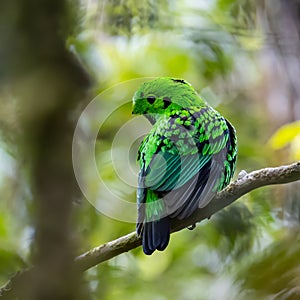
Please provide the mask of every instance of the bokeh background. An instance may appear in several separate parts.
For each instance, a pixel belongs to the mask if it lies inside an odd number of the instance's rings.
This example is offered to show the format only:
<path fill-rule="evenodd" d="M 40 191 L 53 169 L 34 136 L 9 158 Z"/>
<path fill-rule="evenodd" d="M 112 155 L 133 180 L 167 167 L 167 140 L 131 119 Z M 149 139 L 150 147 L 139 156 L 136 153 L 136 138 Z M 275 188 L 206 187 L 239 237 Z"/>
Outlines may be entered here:
<path fill-rule="evenodd" d="M 26 4 L 15 0 L 1 6 L 0 88 L 0 282 L 2 286 L 16 271 L 48 258 L 43 254 L 72 245 L 75 255 L 135 230 L 133 223 L 119 221 L 102 214 L 79 192 L 73 175 L 63 171 L 70 170 L 71 142 L 78 117 L 89 102 L 98 95 L 99 103 L 99 118 L 103 123 L 97 139 L 95 155 L 99 171 L 113 192 L 134 203 L 135 189 L 123 183 L 110 160 L 112 143 L 118 130 L 132 118 L 130 103 L 119 105 L 129 95 L 134 92 L 135 84 L 123 83 L 138 78 L 164 76 L 183 78 L 190 82 L 208 102 L 230 120 L 237 130 L 239 151 L 236 175 L 242 170 L 250 171 L 269 166 L 284 165 L 300 159 L 300 2 L 296 0 L 213 0 L 209 1 L 157 0 L 83 0 L 76 2 L 60 1 L 30 1 Z M 299 182 L 282 186 L 270 186 L 251 192 L 198 226 L 194 231 L 184 230 L 172 235 L 169 247 L 162 253 L 155 252 L 151 257 L 145 256 L 140 248 L 123 254 L 87 271 L 83 277 L 84 295 L 80 299 L 197 299 L 201 300 L 246 299 L 300 299 L 300 199 Z M 68 218 L 71 224 L 60 239 L 53 239 L 56 248 L 50 249 L 53 223 L 62 224 Z M 99 196 L 98 178 L 89 178 L 89 170 L 85 169 L 91 194 Z M 134 164 L 138 140 L 132 146 L 129 161 Z M 69 199 L 68 206 L 54 200 L 57 196 Z M 102 191 L 100 199 L 109 201 L 111 195 Z M 126 214 L 119 206 L 113 206 L 116 214 Z M 126 144 L 126 138 L 117 141 L 118 148 Z M 45 215 L 51 223 L 41 222 Z M 64 120 L 70 120 L 73 126 L 67 126 Z M 66 235 L 72 244 L 64 243 Z M 111 107 L 119 108 L 110 115 Z M 79 162 L 85 168 L 85 159 Z"/>

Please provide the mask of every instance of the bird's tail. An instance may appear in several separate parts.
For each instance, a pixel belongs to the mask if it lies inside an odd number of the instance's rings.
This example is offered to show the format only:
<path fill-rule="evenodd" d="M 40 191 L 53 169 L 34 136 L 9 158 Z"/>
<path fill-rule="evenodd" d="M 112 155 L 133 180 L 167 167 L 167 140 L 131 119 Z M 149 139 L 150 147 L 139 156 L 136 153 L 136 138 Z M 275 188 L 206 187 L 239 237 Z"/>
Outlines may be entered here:
<path fill-rule="evenodd" d="M 144 223 L 142 235 L 142 240 L 143 250 L 145 254 L 150 255 L 156 250 L 162 251 L 166 248 L 169 242 L 170 236 L 170 221 L 169 217 L 165 217 L 163 218 L 158 220 L 147 222 Z"/>

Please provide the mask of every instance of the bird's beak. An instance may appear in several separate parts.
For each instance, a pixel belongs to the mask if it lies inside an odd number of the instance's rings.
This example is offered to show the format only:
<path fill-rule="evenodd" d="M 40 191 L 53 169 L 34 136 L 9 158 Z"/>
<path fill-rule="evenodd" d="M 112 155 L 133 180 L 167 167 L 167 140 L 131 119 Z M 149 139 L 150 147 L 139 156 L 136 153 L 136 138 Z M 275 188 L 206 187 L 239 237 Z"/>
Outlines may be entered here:
<path fill-rule="evenodd" d="M 135 104 L 137 99 L 135 98 L 133 98 L 132 103 L 133 101 L 132 110 L 132 115 L 135 114 L 136 114 L 135 108 L 136 108 Z"/>

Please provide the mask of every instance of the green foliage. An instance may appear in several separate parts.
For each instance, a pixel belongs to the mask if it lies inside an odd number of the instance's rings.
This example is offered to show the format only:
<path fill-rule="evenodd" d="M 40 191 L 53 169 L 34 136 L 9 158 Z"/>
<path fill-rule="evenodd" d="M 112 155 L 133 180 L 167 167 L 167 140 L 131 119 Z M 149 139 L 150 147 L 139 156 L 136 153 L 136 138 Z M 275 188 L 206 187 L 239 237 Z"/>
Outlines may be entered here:
<path fill-rule="evenodd" d="M 275 297 L 272 299 L 298 299 L 300 295 L 298 282 L 300 277 L 299 268 L 299 258 L 300 252 L 299 235 L 298 230 L 275 242 L 266 250 L 259 255 L 255 261 L 250 261 L 244 269 L 239 273 L 244 291 L 244 296 L 251 296 L 251 299 L 264 299 L 270 296 Z"/>
<path fill-rule="evenodd" d="M 237 203 L 223 210 L 217 214 L 213 221 L 217 234 L 220 238 L 219 245 L 215 245 L 222 249 L 221 253 L 225 259 L 227 255 L 237 259 L 244 255 L 249 254 L 251 251 L 253 245 L 255 234 L 256 225 L 255 224 L 255 219 L 253 215 L 247 206 L 242 203 Z"/>
<path fill-rule="evenodd" d="M 16 254 L 14 248 L 10 251 L 2 248 L 1 250 L 0 248 L 0 271 L 1 277 L 0 277 L 2 285 L 10 276 L 11 276 L 17 271 L 26 267 L 26 266 L 22 258 Z"/>
<path fill-rule="evenodd" d="M 168 1 L 149 1 L 145 0 L 139 1 L 127 1 L 115 0 L 107 2 L 102 0 L 99 4 L 104 8 L 103 14 L 102 16 L 104 25 L 103 26 L 104 31 L 105 31 L 112 35 L 121 36 L 130 36 L 136 33 L 145 32 L 150 29 L 161 28 L 162 23 L 168 20 L 163 20 L 163 15 L 160 13 L 163 11 L 165 12 L 168 8 Z M 167 17 L 171 20 L 170 16 Z M 164 17 L 166 17 L 165 13 Z"/>

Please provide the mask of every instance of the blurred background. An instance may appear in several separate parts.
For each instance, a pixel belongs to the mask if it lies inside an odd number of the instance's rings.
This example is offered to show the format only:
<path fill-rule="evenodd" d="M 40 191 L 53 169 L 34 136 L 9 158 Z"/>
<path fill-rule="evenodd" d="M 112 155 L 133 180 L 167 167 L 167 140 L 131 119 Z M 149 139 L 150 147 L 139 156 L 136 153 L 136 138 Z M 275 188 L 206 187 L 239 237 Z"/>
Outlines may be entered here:
<path fill-rule="evenodd" d="M 70 283 L 79 280 L 82 286 L 78 299 L 197 299 L 201 300 L 246 299 L 300 299 L 300 201 L 299 183 L 265 187 L 251 192 L 207 221 L 201 222 L 194 231 L 183 230 L 172 235 L 169 247 L 162 253 L 155 252 L 151 257 L 145 256 L 140 248 L 123 254 L 87 271 L 80 279 L 74 279 L 65 264 L 65 257 L 72 257 L 100 244 L 115 239 L 136 229 L 133 223 L 119 221 L 99 213 L 82 194 L 75 181 L 71 161 L 71 148 L 74 129 L 79 116 L 88 103 L 98 95 L 99 113 L 90 125 L 102 124 L 96 144 L 96 160 L 99 171 L 113 192 L 135 203 L 135 188 L 122 183 L 110 160 L 110 151 L 115 135 L 122 126 L 132 118 L 130 98 L 138 84 L 129 80 L 146 77 L 167 76 L 183 78 L 190 82 L 202 96 L 234 125 L 237 131 L 239 151 L 236 175 L 242 170 L 249 172 L 263 167 L 284 165 L 300 159 L 300 2 L 296 0 L 213 0 L 209 1 L 163 0 L 127 0 L 33 1 L 14 0 L 0 5 L 0 37 L 1 41 L 0 62 L 0 285 L 4 284 L 15 272 L 33 264 L 41 265 L 45 277 L 36 276 L 51 286 L 51 276 L 56 276 L 61 265 Z M 90 178 L 83 158 L 81 163 L 89 182 L 89 193 L 99 196 L 97 178 Z M 137 140 L 130 151 L 130 161 L 134 164 Z M 113 206 L 116 215 L 126 214 L 121 207 Z M 102 190 L 100 199 L 110 199 L 111 195 Z M 126 140 L 117 140 L 119 149 Z M 59 275 L 53 284 L 60 285 Z M 37 296 L 48 292 L 44 288 Z M 67 299 L 76 299 L 69 293 Z M 52 264 L 61 260 L 63 265 Z"/>

